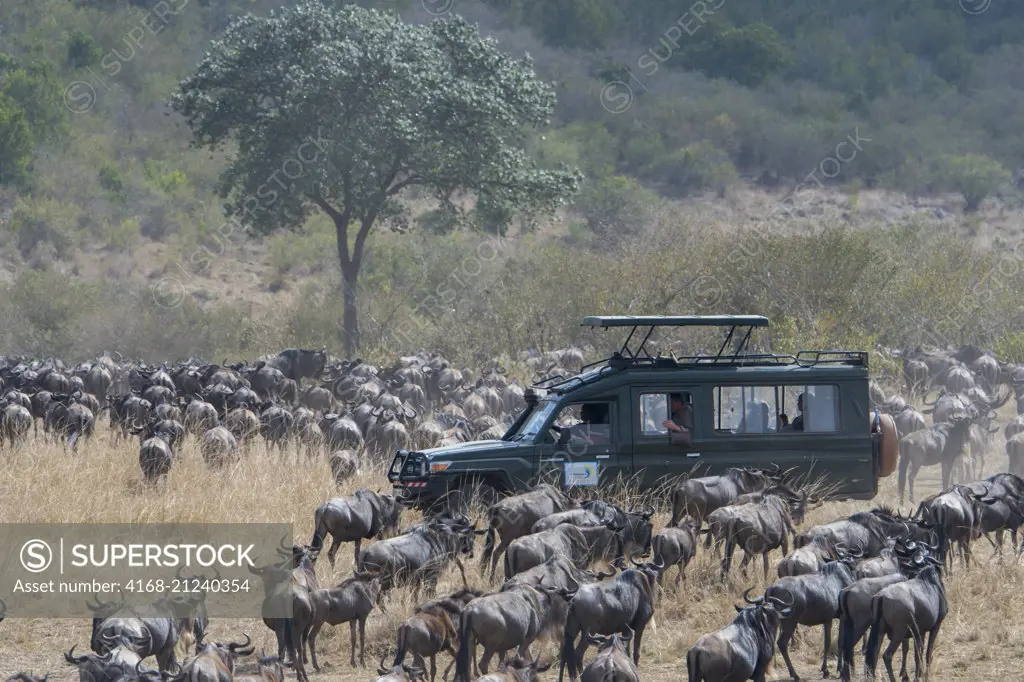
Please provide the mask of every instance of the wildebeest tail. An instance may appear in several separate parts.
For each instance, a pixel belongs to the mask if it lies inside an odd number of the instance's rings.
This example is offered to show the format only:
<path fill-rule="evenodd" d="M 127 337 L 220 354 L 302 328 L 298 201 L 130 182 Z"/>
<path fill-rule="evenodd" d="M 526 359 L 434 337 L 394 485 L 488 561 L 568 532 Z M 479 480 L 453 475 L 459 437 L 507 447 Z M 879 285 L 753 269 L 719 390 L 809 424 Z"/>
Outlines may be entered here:
<path fill-rule="evenodd" d="M 458 633 L 459 645 L 456 661 L 456 668 L 454 682 L 470 682 L 472 658 L 475 645 L 471 626 L 472 610 L 467 610 L 461 614 Z"/>
<path fill-rule="evenodd" d="M 324 522 L 325 508 L 322 504 L 315 512 L 315 530 L 309 546 L 314 549 L 322 549 L 326 534 L 326 523 Z"/>
<path fill-rule="evenodd" d="M 687 662 L 688 682 L 701 682 L 700 664 L 699 663 L 700 650 L 696 648 L 691 648 L 687 654 Z"/>
<path fill-rule="evenodd" d="M 68 437 L 67 442 L 67 447 L 74 449 L 76 443 L 80 436 L 80 432 L 76 430 Z"/>
<path fill-rule="evenodd" d="M 490 523 L 486 533 L 484 546 L 483 548 L 481 560 L 481 566 L 486 566 L 491 559 L 495 548 L 496 518 L 493 514 L 490 519 Z"/>
<path fill-rule="evenodd" d="M 407 649 L 407 641 L 408 627 L 407 623 L 403 623 L 399 628 L 397 636 L 396 649 L 396 655 L 392 667 L 401 665 L 404 661 Z"/>
<path fill-rule="evenodd" d="M 877 662 L 884 628 L 883 624 L 882 601 L 881 597 L 876 595 L 871 601 L 872 619 L 870 629 L 865 650 L 865 665 L 869 675 L 873 676 Z"/>
<path fill-rule="evenodd" d="M 938 505 L 934 514 L 934 520 L 938 543 L 938 551 L 940 559 L 946 563 L 949 549 L 947 528 L 946 509 L 943 505 Z"/>
<path fill-rule="evenodd" d="M 852 616 L 849 611 L 847 602 L 849 594 L 841 591 L 839 601 L 839 622 L 837 647 L 839 651 L 841 666 L 843 668 L 852 668 L 853 662 L 853 656 L 854 642 L 850 641 L 855 625 Z M 841 670 L 842 679 L 848 679 Z"/>
<path fill-rule="evenodd" d="M 563 682 L 564 670 L 568 666 L 571 677 L 575 677 L 577 667 L 575 658 L 574 637 L 577 630 L 574 618 L 571 611 L 566 620 L 564 632 L 561 655 L 561 660 L 559 671 L 558 682 Z"/>

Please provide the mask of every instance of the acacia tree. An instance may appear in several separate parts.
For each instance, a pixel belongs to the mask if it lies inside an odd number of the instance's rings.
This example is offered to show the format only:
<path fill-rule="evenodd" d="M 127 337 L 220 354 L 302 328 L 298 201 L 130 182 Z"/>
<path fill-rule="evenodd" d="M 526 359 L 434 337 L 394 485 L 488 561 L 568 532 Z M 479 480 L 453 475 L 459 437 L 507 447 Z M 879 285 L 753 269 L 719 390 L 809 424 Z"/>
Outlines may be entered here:
<path fill-rule="evenodd" d="M 247 15 L 234 20 L 222 39 L 213 43 L 193 74 L 182 81 L 171 105 L 185 118 L 194 135 L 193 146 L 219 148 L 231 141 L 236 147 L 218 188 L 228 214 L 256 232 L 299 227 L 315 211 L 323 211 L 335 224 L 344 295 L 345 350 L 350 355 L 359 347 L 357 283 L 367 238 L 381 220 L 404 220 L 401 191 L 416 185 L 437 199 L 443 209 L 461 213 L 451 199 L 456 192 L 471 193 L 500 231 L 516 214 L 529 222 L 552 211 L 577 190 L 582 176 L 575 169 L 541 170 L 525 152 L 526 131 L 546 124 L 556 102 L 552 88 L 536 78 L 530 59 L 514 60 L 460 17 L 419 25 L 405 24 L 396 13 L 312 0 L 263 18 Z"/>

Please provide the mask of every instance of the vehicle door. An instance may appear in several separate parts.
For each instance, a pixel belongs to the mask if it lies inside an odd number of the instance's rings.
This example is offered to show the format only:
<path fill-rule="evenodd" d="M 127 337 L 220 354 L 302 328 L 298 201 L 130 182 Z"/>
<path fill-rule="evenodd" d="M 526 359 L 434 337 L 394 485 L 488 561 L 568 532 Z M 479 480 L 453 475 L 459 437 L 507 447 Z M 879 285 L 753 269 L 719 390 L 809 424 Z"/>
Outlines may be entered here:
<path fill-rule="evenodd" d="M 632 388 L 631 393 L 631 418 L 633 434 L 633 474 L 644 487 L 656 488 L 691 472 L 699 461 L 704 439 L 704 423 L 707 419 L 708 408 L 697 385 L 684 386 Z M 672 443 L 665 422 L 670 419 L 670 396 L 679 392 L 692 408 L 694 425 L 690 445 Z"/>
<path fill-rule="evenodd" d="M 539 482 L 565 487 L 591 487 L 610 484 L 621 475 L 628 476 L 629 457 L 627 447 L 625 457 L 621 456 L 623 436 L 618 399 L 607 397 L 565 403 L 556 411 L 545 430 L 538 438 Z M 589 412 L 590 420 L 583 421 Z"/>

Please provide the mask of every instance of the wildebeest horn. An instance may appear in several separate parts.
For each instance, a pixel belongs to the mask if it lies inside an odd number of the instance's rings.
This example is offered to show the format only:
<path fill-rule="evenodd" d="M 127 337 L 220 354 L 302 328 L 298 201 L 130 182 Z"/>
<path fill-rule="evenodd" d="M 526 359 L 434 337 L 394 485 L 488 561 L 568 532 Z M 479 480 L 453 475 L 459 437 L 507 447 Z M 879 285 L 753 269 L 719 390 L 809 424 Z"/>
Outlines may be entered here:
<path fill-rule="evenodd" d="M 251 637 L 247 634 L 245 634 L 246 640 L 244 643 L 238 643 L 232 642 L 228 644 L 226 648 L 233 653 L 238 653 L 239 655 L 246 656 L 251 654 L 254 649 L 254 647 L 246 653 L 247 652 L 238 652 L 237 649 L 243 649 L 250 646 L 251 642 Z"/>
<path fill-rule="evenodd" d="M 744 592 L 743 597 L 744 601 L 748 604 L 755 605 L 760 605 L 764 603 L 764 596 L 759 597 L 755 600 L 751 600 L 749 597 L 750 592 L 751 592 L 756 588 L 750 587 Z"/>
<path fill-rule="evenodd" d="M 86 662 L 88 659 L 88 655 L 78 656 L 80 657 L 74 657 L 73 652 L 76 645 L 73 645 L 69 651 L 64 654 L 65 659 L 69 664 L 76 665 Z"/>
<path fill-rule="evenodd" d="M 778 608 L 785 609 L 789 609 L 794 603 L 794 598 L 792 594 L 782 588 L 778 588 L 782 591 L 786 592 L 790 598 L 788 602 L 784 602 L 780 599 L 774 596 L 769 597 L 769 601 L 770 601 Z"/>
<path fill-rule="evenodd" d="M 386 650 L 384 654 L 383 654 L 379 665 L 378 672 L 379 675 L 386 675 L 390 670 L 384 668 L 384 661 L 387 656 L 387 652 Z"/>

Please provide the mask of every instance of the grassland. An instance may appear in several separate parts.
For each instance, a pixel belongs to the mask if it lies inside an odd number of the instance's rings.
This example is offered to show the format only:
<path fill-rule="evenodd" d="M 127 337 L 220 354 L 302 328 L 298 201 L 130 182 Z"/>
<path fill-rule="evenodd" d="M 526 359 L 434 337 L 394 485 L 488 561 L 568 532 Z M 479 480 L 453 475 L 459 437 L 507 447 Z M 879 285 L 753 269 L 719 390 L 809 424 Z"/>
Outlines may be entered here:
<path fill-rule="evenodd" d="M 0 455 L 0 518 L 7 522 L 291 522 L 298 542 L 312 537 L 313 510 L 327 498 L 350 493 L 359 487 L 387 490 L 382 468 L 368 466 L 339 490 L 325 462 L 300 459 L 297 449 L 269 454 L 260 443 L 233 469 L 211 474 L 190 441 L 164 484 L 155 489 L 141 485 L 137 460 L 137 441 L 114 443 L 105 426 L 75 454 L 39 440 Z M 968 571 L 958 566 L 946 580 L 951 610 L 938 640 L 932 679 L 984 681 L 1017 679 L 1024 660 L 1024 568 L 1012 558 L 996 559 L 984 539 L 975 547 L 980 563 Z M 748 583 L 737 572 L 727 585 L 719 584 L 717 563 L 701 550 L 688 571 L 688 584 L 678 591 L 671 587 L 673 573 L 666 580 L 666 591 L 642 646 L 641 671 L 644 681 L 663 682 L 685 679 L 685 652 L 700 635 L 726 625 L 734 615 L 733 606 L 747 586 L 763 587 L 759 569 L 752 569 Z M 79 652 L 87 650 L 91 626 L 86 619 L 9 619 L 0 624 L 0 680 L 19 671 L 49 672 L 51 680 L 77 680 L 77 671 L 65 663 L 61 654 L 75 644 Z M 376 664 L 384 654 L 393 655 L 396 628 L 414 607 L 408 590 L 394 593 L 386 614 L 372 613 L 367 630 L 367 669 L 352 669 L 348 664 L 348 627 L 326 628 L 319 640 L 318 656 L 325 671 L 310 678 L 322 682 L 351 682 L 374 679 Z M 250 632 L 257 647 L 275 650 L 274 637 L 260 620 L 211 619 L 210 638 L 225 641 Z M 806 632 L 793 653 L 795 667 L 810 680 L 819 676 L 821 633 Z M 825 522 L 871 506 L 866 502 L 829 503 L 809 513 L 806 525 Z M 317 565 L 321 584 L 337 583 L 352 573 L 351 548 L 340 550 L 334 573 L 326 560 Z M 877 502 L 896 505 L 895 476 L 883 480 Z M 918 496 L 938 490 L 937 471 L 924 470 Z M 999 442 L 986 462 L 986 475 L 1006 467 Z M 486 587 L 476 560 L 467 563 L 467 576 L 473 586 Z M 442 578 L 441 591 L 459 588 L 458 572 L 453 569 Z M 787 679 L 780 657 L 768 679 Z M 557 654 L 554 643 L 542 645 L 547 661 Z M 668 520 L 663 509 L 656 515 L 656 531 Z M 242 661 L 242 671 L 253 668 L 254 658 Z M 554 670 L 541 679 L 556 680 Z M 407 513 L 402 526 L 414 521 Z"/>

